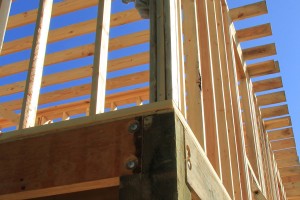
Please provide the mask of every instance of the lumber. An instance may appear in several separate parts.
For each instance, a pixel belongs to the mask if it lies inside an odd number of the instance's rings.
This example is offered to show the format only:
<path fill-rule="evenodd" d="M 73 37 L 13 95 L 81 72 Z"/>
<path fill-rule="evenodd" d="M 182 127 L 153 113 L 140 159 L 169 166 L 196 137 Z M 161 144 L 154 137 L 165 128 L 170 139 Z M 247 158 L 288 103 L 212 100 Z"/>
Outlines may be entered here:
<path fill-rule="evenodd" d="M 299 162 L 299 158 L 293 158 L 291 159 L 285 159 L 276 161 L 278 168 L 282 168 L 294 166 L 300 165 Z"/>
<path fill-rule="evenodd" d="M 277 78 L 272 78 L 259 81 L 253 82 L 253 91 L 256 92 L 260 92 L 270 90 L 281 88 L 283 87 L 283 85 L 281 77 L 275 77 Z"/>
<path fill-rule="evenodd" d="M 36 115 L 37 110 L 43 72 L 47 42 L 48 34 L 50 26 L 51 14 L 52 10 L 53 0 L 41 0 L 39 6 L 36 24 L 31 54 L 29 64 L 27 78 L 25 86 L 24 95 L 21 111 L 19 128 L 22 129 L 32 127 L 35 125 Z"/>
<path fill-rule="evenodd" d="M 264 24 L 252 27 L 239 30 L 236 31 L 236 34 L 238 38 L 239 42 L 243 42 L 251 40 L 258 39 L 264 37 L 271 36 L 272 34 L 271 26 L 270 23 L 266 23 L 268 24 Z"/>
<path fill-rule="evenodd" d="M 286 100 L 285 92 L 283 91 L 279 92 L 277 92 L 263 95 L 257 96 L 257 105 L 260 106 L 270 105 L 273 104 L 285 102 Z"/>
<path fill-rule="evenodd" d="M 49 44 L 63 40 L 68 39 L 86 34 L 91 33 L 96 31 L 96 19 L 90 20 L 66 26 L 58 29 L 50 30 L 47 43 Z M 125 24 L 135 22 L 141 19 L 136 9 L 127 10 L 122 12 L 116 13 L 111 15 L 110 26 L 111 28 Z M 30 49 L 33 40 L 33 36 L 23 38 L 4 43 L 3 50 L 1 55 L 5 55 L 14 53 L 20 51 Z"/>
<path fill-rule="evenodd" d="M 289 113 L 288 106 L 286 105 L 279 105 L 281 106 L 277 106 L 265 108 L 261 108 L 260 110 L 262 118 L 267 118 L 276 117 L 284 115 L 288 115 Z"/>
<path fill-rule="evenodd" d="M 68 113 L 69 116 L 85 113 L 86 110 L 89 106 L 89 99 L 85 100 L 64 104 L 62 104 L 55 106 L 46 108 L 38 110 L 37 117 L 41 117 L 42 116 L 46 117 L 49 119 L 57 119 L 61 117 L 64 112 Z M 106 96 L 106 108 L 110 108 L 110 105 L 113 101 L 116 106 L 120 106 L 134 103 L 136 99 L 137 95 L 138 96 L 144 101 L 149 100 L 149 88 L 140 88 L 138 89 L 132 90 L 109 95 Z M 3 118 L 0 118 L 0 127 L 5 128 L 13 126 L 14 124 Z"/>
<path fill-rule="evenodd" d="M 285 183 L 295 182 L 300 181 L 300 175 L 296 175 L 294 176 L 290 176 L 282 177 L 282 182 Z"/>
<path fill-rule="evenodd" d="M 90 77 L 92 73 L 92 65 L 88 65 L 90 66 L 86 66 L 60 72 L 44 76 L 42 82 L 42 87 L 44 87 L 66 82 L 80 79 Z M 126 69 L 132 67 L 141 65 L 149 63 L 149 52 L 143 52 L 145 53 L 141 53 L 128 56 L 108 61 L 108 72 L 113 72 L 119 70 Z M 25 81 L 19 81 L 21 82 L 17 82 L 0 86 L 0 96 L 4 96 L 13 94 L 24 91 L 25 83 Z"/>
<path fill-rule="evenodd" d="M 46 55 L 44 66 L 54 65 L 55 64 L 68 61 L 86 57 L 94 55 L 94 44 L 89 44 L 87 45 L 81 46 L 50 54 Z M 149 30 L 144 30 L 146 31 L 142 31 L 127 35 L 126 35 L 111 39 L 109 43 L 109 51 L 112 51 L 144 43 L 149 42 Z M 16 63 L 13 63 L 2 66 L 0 66 L 0 78 L 2 77 L 11 75 L 26 71 L 27 70 L 26 66 L 28 66 L 29 62 L 28 60 L 24 60 Z"/>
<path fill-rule="evenodd" d="M 244 49 L 242 50 L 243 54 L 243 57 L 245 61 L 256 59 L 265 57 L 274 55 L 278 52 L 276 52 L 276 48 L 274 43 L 271 44 L 263 45 L 250 48 Z"/>
<path fill-rule="evenodd" d="M 266 130 L 269 130 L 281 128 L 285 127 L 292 126 L 291 120 L 289 116 L 287 117 L 277 118 L 269 120 L 264 120 L 263 122 Z"/>
<path fill-rule="evenodd" d="M 236 8 L 230 10 L 230 14 L 232 21 L 236 21 L 245 19 L 262 15 L 268 13 L 267 6 L 265 1 L 261 1 L 259 2 Z"/>
<path fill-rule="evenodd" d="M 276 141 L 272 141 L 271 143 L 272 149 L 273 151 L 278 150 L 290 148 L 295 148 L 296 144 L 295 146 L 295 139 L 293 138 L 288 138 L 290 139 L 285 139 Z"/>
<path fill-rule="evenodd" d="M 85 84 L 77 86 L 76 86 L 69 88 L 58 90 L 40 95 L 39 100 L 39 105 L 40 105 L 63 100 L 86 95 L 90 94 L 91 89 L 91 85 L 89 84 Z M 144 71 L 142 72 L 136 73 L 118 77 L 116 78 L 108 79 L 106 89 L 109 90 L 142 83 L 149 81 L 149 73 L 148 71 Z M 11 100 L 13 101 L 3 103 L 2 106 L 6 107 L 9 110 L 13 110 L 20 109 L 21 103 L 22 103 L 22 99 L 17 99 L 19 100 Z"/>
<path fill-rule="evenodd" d="M 26 191 L 15 193 L 3 195 L 0 195 L 0 200 L 18 200 L 29 199 L 45 197 L 72 193 L 86 191 L 106 188 L 118 186 L 120 185 L 119 177 L 113 177 L 115 178 L 110 178 L 93 181 L 90 181 L 79 183 L 67 185 L 53 187 L 28 191 Z"/>
<path fill-rule="evenodd" d="M 14 111 L 10 110 L 9 110 L 2 105 L 0 103 L 0 115 L 1 117 L 6 119 L 12 123 L 14 125 L 18 125 L 19 121 L 19 117 Z M 0 126 L 1 128 L 1 124 Z"/>
<path fill-rule="evenodd" d="M 279 170 L 281 175 L 281 177 L 296 176 L 300 174 L 300 166 L 292 166 L 294 167 L 282 168 Z"/>
<path fill-rule="evenodd" d="M 10 11 L 12 0 L 3 0 L 5 1 L 0 1 L 0 20 L 1 18 L 0 25 L 0 55 L 2 55 L 2 49 L 4 41 L 4 39 L 6 31 Z"/>
<path fill-rule="evenodd" d="M 277 61 L 272 60 L 268 60 L 268 61 L 261 62 L 259 63 L 251 64 L 247 66 L 247 71 L 249 75 L 251 78 L 259 76 L 267 75 L 276 73 L 280 72 L 279 65 Z"/>
<path fill-rule="evenodd" d="M 97 23 L 94 54 L 93 66 L 92 75 L 91 92 L 89 114 L 92 115 L 103 113 L 105 109 L 105 102 L 106 80 L 107 74 L 108 56 L 109 40 L 110 26 L 111 4 L 112 4 L 111 0 L 102 0 L 104 1 L 99 1 L 98 8 Z"/>
<path fill-rule="evenodd" d="M 278 140 L 288 138 L 294 137 L 293 130 L 292 128 L 286 128 L 282 129 L 273 131 L 269 131 L 268 133 L 268 137 L 270 141 L 274 140 Z"/>
<path fill-rule="evenodd" d="M 296 148 L 289 148 L 291 149 L 287 149 L 276 151 L 274 151 L 274 155 L 276 160 L 281 160 L 291 158 L 296 158 L 298 157 L 297 154 Z"/>
<path fill-rule="evenodd" d="M 64 0 L 63 2 L 57 3 L 53 5 L 52 17 L 54 17 L 76 11 L 97 5 L 98 1 L 96 0 L 83 1 L 81 0 Z M 15 15 L 11 16 L 7 27 L 8 30 L 29 24 L 35 22 L 35 21 L 37 17 L 38 10 L 36 9 L 37 10 L 32 10 L 28 11 Z"/>

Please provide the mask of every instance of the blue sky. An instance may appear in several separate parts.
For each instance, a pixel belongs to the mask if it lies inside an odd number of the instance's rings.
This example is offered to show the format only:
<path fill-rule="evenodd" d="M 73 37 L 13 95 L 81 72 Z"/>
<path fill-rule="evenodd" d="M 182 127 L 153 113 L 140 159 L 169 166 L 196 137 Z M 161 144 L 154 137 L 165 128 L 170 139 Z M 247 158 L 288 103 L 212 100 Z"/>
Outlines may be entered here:
<path fill-rule="evenodd" d="M 269 14 L 235 23 L 238 29 L 260 24 L 271 22 L 273 31 L 273 36 L 241 44 L 243 48 L 275 42 L 277 49 L 277 55 L 272 57 L 280 62 L 281 74 L 283 79 L 284 89 L 286 91 L 287 101 L 292 120 L 294 131 L 298 149 L 300 152 L 300 108 L 299 103 L 300 87 L 299 80 L 300 68 L 299 64 L 300 50 L 300 25 L 300 15 L 299 11 L 300 5 L 300 0 L 267 0 Z M 96 14 L 96 8 L 92 8 L 54 18 L 51 23 L 51 29 L 58 28 L 79 20 L 83 21 L 95 18 Z M 88 34 L 74 39 L 70 39 L 65 41 L 49 45 L 48 44 L 47 53 L 51 53 L 59 50 L 91 43 L 93 44 L 94 34 Z M 62 65 L 58 64 L 51 67 L 51 70 L 45 69 L 45 74 L 49 74 L 76 67 L 84 66 L 92 63 L 92 56 L 75 62 L 67 62 Z M 117 28 L 111 29 L 111 36 L 116 37 L 125 34 L 147 29 L 147 21 L 142 22 L 138 27 L 135 23 Z M 23 12 L 31 9 L 35 9 L 38 5 L 38 0 L 16 0 L 12 9 L 12 14 Z M 32 34 L 34 29 L 34 24 L 26 26 L 9 31 L 5 39 L 7 41 L 27 36 Z M 116 58 L 121 55 L 124 56 L 133 52 L 137 53 L 141 51 L 148 51 L 148 44 L 144 44 L 138 46 L 117 51 L 112 52 L 108 55 L 110 59 Z M 31 51 L 27 50 L 16 54 L 1 57 L 0 65 L 11 63 L 13 60 L 18 61 L 28 59 Z M 258 0 L 228 0 L 229 6 L 233 8 L 260 1 Z M 121 4 L 121 0 L 114 0 L 113 13 L 132 8 L 132 4 L 128 5 Z M 23 73 L 7 78 L 0 78 L 0 84 L 14 82 L 18 79 L 25 79 L 27 73 Z M 64 88 L 90 82 L 89 78 L 62 84 L 59 87 Z M 0 103 L 12 99 L 21 98 L 24 93 L 20 93 L 4 97 L 0 97 Z M 130 70 L 142 71 L 147 70 L 148 66 L 138 66 Z M 57 88 L 57 86 L 43 88 L 41 93 L 52 91 Z M 111 73 L 110 77 L 118 76 L 119 73 L 115 74 Z M 124 74 L 130 71 L 123 71 Z M 56 3 L 61 0 L 55 0 Z M 80 98 L 87 98 L 86 96 Z"/>

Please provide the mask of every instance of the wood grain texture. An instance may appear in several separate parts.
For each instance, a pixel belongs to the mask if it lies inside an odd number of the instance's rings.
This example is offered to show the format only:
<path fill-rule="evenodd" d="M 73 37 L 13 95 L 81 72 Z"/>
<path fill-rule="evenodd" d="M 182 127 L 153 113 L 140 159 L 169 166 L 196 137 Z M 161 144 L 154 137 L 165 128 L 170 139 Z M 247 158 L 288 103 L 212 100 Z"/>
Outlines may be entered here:
<path fill-rule="evenodd" d="M 276 117 L 289 114 L 288 106 L 286 105 L 280 105 L 282 106 L 277 106 L 266 108 L 264 108 L 260 109 L 262 118 L 267 118 Z"/>
<path fill-rule="evenodd" d="M 230 15 L 232 20 L 235 21 L 236 21 L 249 18 L 254 17 L 268 13 L 267 6 L 265 1 L 261 1 L 259 2 L 236 8 L 230 10 Z"/>
<path fill-rule="evenodd" d="M 268 60 L 268 61 L 261 62 L 259 63 L 251 64 L 247 66 L 247 71 L 250 77 L 255 77 L 260 76 L 277 73 L 280 72 L 279 65 L 277 61 L 272 60 Z"/>
<path fill-rule="evenodd" d="M 272 34 L 272 32 L 270 23 L 266 23 L 268 24 L 264 24 L 252 27 L 239 30 L 236 31 L 236 34 L 240 42 L 243 42 L 260 38 L 273 35 Z"/>
<path fill-rule="evenodd" d="M 243 57 L 247 62 L 247 60 L 251 60 L 260 58 L 275 55 L 277 53 L 276 50 L 275 44 L 273 43 L 274 44 L 270 44 L 259 46 L 253 47 L 251 48 L 243 49 Z"/>

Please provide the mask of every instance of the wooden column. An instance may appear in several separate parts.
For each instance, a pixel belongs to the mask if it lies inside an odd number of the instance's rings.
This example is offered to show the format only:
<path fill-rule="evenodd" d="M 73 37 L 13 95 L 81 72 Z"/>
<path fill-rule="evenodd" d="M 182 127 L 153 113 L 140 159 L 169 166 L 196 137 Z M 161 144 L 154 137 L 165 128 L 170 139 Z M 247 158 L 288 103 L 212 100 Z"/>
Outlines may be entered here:
<path fill-rule="evenodd" d="M 199 142 L 205 153 L 206 151 L 206 146 L 205 127 L 204 120 L 203 103 L 202 80 L 202 74 L 200 64 L 200 53 L 198 29 L 197 10 L 197 4 L 195 0 L 192 1 L 188 0 L 183 0 L 182 3 L 183 14 L 184 16 L 183 21 L 184 45 L 185 64 L 186 86 L 186 92 L 187 114 L 187 120 L 191 128 Z"/>
<path fill-rule="evenodd" d="M 0 32 L 0 56 L 1 54 L 1 53 L 4 41 L 5 34 L 8 20 L 11 6 L 12 0 L 0 0 Z"/>
<path fill-rule="evenodd" d="M 90 111 L 89 114 L 94 115 L 104 112 L 105 106 L 105 97 L 106 85 L 107 67 L 108 55 L 109 37 L 110 27 L 111 5 L 111 0 L 99 0 L 98 9 L 97 25 L 96 32 L 96 37 L 94 59 L 93 67 L 92 80 Z"/>
<path fill-rule="evenodd" d="M 33 43 L 29 65 L 28 73 L 27 78 L 24 95 L 21 113 L 19 129 L 33 127 L 35 124 L 37 110 L 42 78 L 43 69 L 46 49 L 49 29 L 50 24 L 53 0 L 40 0 L 34 36 Z"/>

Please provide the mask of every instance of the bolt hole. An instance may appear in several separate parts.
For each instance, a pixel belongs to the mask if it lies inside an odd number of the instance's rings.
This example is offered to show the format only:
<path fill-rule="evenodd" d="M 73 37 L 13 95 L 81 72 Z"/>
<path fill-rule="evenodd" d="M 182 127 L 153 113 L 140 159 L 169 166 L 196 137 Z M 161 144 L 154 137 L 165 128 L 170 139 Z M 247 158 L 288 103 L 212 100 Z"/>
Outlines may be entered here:
<path fill-rule="evenodd" d="M 26 186 L 22 186 L 21 189 L 22 190 L 26 190 Z"/>

